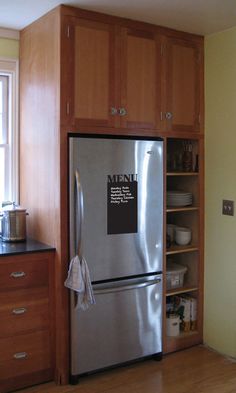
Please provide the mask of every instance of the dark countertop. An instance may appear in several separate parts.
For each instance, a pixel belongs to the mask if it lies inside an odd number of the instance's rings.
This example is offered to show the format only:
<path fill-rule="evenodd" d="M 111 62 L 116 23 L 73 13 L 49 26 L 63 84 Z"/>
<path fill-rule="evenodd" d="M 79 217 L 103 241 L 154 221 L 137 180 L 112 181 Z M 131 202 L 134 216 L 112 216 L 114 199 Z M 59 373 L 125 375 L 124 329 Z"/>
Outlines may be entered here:
<path fill-rule="evenodd" d="M 23 254 L 36 252 L 51 251 L 55 250 L 55 248 L 32 239 L 27 239 L 26 241 L 22 242 L 4 242 L 0 240 L 0 257 L 3 256 L 19 254 Z"/>

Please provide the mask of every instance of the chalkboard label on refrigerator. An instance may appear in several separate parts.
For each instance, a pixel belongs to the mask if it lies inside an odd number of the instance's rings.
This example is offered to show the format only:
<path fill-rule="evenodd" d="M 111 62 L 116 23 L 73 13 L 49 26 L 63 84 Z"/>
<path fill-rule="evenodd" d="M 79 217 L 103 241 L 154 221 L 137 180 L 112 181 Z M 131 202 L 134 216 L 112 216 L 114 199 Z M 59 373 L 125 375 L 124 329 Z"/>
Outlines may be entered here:
<path fill-rule="evenodd" d="M 138 220 L 137 213 L 137 195 L 138 191 L 137 186 L 137 174 L 128 174 L 122 175 L 108 175 L 107 190 L 107 234 L 114 234 L 137 233 L 137 224 Z"/>

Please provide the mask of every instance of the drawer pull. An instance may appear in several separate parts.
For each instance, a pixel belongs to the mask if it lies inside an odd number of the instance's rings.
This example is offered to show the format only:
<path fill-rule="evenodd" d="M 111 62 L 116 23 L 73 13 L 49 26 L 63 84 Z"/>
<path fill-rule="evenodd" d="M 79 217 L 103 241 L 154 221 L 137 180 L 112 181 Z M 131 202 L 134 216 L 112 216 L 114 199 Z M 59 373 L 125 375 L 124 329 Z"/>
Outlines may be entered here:
<path fill-rule="evenodd" d="M 20 353 L 15 353 L 13 357 L 18 360 L 24 359 L 28 357 L 28 354 L 25 352 L 18 352 Z"/>
<path fill-rule="evenodd" d="M 20 271 L 18 272 L 12 272 L 10 275 L 11 277 L 16 278 L 21 278 L 27 275 L 26 274 L 24 271 Z"/>
<path fill-rule="evenodd" d="M 23 307 L 19 308 L 17 308 L 12 310 L 12 313 L 16 315 L 20 315 L 26 313 L 27 309 Z"/>

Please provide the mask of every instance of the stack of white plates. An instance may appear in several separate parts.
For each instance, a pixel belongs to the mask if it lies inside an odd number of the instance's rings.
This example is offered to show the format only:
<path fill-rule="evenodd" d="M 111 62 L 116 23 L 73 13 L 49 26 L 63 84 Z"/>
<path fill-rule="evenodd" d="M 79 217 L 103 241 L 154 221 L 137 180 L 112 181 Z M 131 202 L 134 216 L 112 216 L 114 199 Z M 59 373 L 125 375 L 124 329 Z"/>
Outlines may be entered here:
<path fill-rule="evenodd" d="M 193 201 L 193 198 L 192 193 L 188 192 L 178 191 L 168 191 L 167 194 L 167 204 L 168 206 L 179 207 L 185 206 L 192 205 Z"/>

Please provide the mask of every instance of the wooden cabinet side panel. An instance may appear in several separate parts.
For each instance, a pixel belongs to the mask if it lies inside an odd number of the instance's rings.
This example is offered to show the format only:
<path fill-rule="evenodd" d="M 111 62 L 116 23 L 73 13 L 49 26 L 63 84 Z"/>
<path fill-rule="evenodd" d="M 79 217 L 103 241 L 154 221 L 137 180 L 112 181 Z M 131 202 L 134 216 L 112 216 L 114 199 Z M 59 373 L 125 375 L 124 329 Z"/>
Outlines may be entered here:
<path fill-rule="evenodd" d="M 60 120 L 60 124 L 71 128 L 74 123 L 74 119 L 73 115 L 74 111 L 74 50 L 74 31 L 73 27 L 71 23 L 71 18 L 66 16 L 62 16 L 61 21 L 61 26 L 60 59 L 60 114 L 59 112 Z"/>
<path fill-rule="evenodd" d="M 198 314 L 199 323 L 198 328 L 199 333 L 203 338 L 203 319 L 204 297 L 204 242 L 205 228 L 204 223 L 205 219 L 204 188 L 205 180 L 204 165 L 204 140 L 203 138 L 199 140 L 199 209 L 199 229 L 198 227 L 199 233 L 199 268 L 198 285 L 199 289 L 198 298 L 199 305 Z"/>
<path fill-rule="evenodd" d="M 38 240 L 54 246 L 59 238 L 58 232 L 60 216 L 59 211 L 60 202 L 59 197 L 59 128 L 60 93 L 60 20 L 57 11 L 53 11 L 21 32 L 20 53 L 20 203 L 26 207 L 29 213 L 27 220 L 27 235 Z"/>

